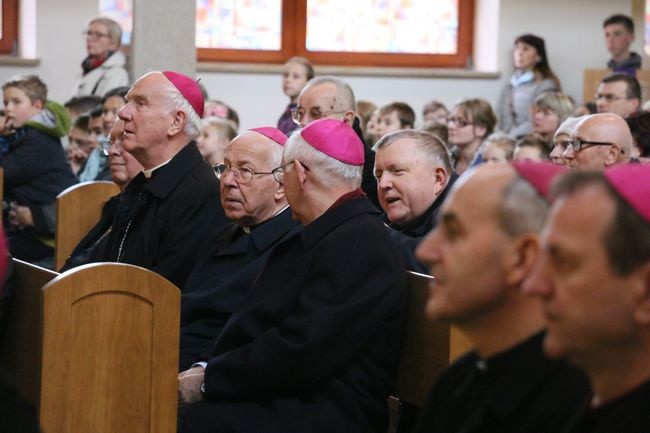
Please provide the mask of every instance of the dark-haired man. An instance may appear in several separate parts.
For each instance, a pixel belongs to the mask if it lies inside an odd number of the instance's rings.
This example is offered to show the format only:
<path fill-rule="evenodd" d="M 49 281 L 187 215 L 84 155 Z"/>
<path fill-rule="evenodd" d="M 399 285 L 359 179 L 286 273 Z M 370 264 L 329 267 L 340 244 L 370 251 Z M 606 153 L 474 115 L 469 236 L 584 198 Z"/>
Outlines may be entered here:
<path fill-rule="evenodd" d="M 524 286 L 525 290 L 541 299 L 548 331 L 544 341 L 544 351 L 553 358 L 564 358 L 584 371 L 591 380 L 592 400 L 576 418 L 570 433 L 592 433 L 599 432 L 636 433 L 647 432 L 650 421 L 648 406 L 650 399 L 650 183 L 650 165 L 626 164 L 604 171 L 579 171 L 562 178 L 555 188 L 555 200 L 542 235 L 543 254 L 536 270 Z"/>
<path fill-rule="evenodd" d="M 603 78 L 599 85 L 595 96 L 597 109 L 598 113 L 613 113 L 625 118 L 639 110 L 641 103 L 641 90 L 639 82 L 635 77 L 618 73 L 609 75 Z"/>
<path fill-rule="evenodd" d="M 615 72 L 623 73 L 629 75 L 634 76 L 636 70 L 641 68 L 641 58 L 636 52 L 630 51 L 630 44 L 635 40 L 634 29 L 634 22 L 630 17 L 620 14 L 615 14 L 606 19 L 603 23 L 604 34 L 607 48 L 612 57 L 607 63 L 607 67 Z"/>

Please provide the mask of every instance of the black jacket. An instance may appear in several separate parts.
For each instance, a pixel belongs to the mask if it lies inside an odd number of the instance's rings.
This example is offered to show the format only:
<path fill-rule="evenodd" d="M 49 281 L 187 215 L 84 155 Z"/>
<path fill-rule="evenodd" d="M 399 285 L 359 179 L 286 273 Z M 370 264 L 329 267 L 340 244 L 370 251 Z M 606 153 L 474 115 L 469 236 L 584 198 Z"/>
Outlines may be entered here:
<path fill-rule="evenodd" d="M 301 233 L 276 246 L 242 306 L 228 321 L 217 343 L 205 371 L 205 401 L 190 406 L 182 433 L 202 432 L 340 432 L 385 432 L 387 427 L 387 397 L 393 387 L 405 316 L 406 297 L 404 268 L 374 208 L 366 197 L 348 200 L 331 209 L 302 229 Z"/>
<path fill-rule="evenodd" d="M 211 237 L 212 232 L 221 230 L 228 222 L 219 201 L 219 185 L 211 166 L 203 160 L 195 144 L 191 142 L 175 155 L 170 162 L 156 170 L 149 180 L 141 173 L 132 180 L 121 195 L 118 208 L 107 243 L 107 261 L 123 262 L 144 267 L 160 274 L 180 288 L 184 287 L 186 280 L 190 273 L 205 239 Z"/>
<path fill-rule="evenodd" d="M 538 333 L 527 340 L 503 352 L 486 359 L 481 359 L 476 352 L 471 352 L 458 360 L 439 376 L 433 385 L 415 431 L 417 433 L 523 433 L 546 433 L 562 431 L 588 394 L 588 383 L 586 377 L 563 362 L 552 361 L 546 358 L 542 350 L 543 333 Z"/>
<path fill-rule="evenodd" d="M 276 216 L 254 228 L 246 235 L 241 228 L 233 223 L 219 234 L 215 242 L 206 243 L 198 259 L 198 263 L 192 272 L 185 286 L 181 301 L 180 370 L 188 369 L 200 356 L 211 350 L 224 325 L 233 313 L 238 309 L 267 260 L 272 249 L 276 244 L 297 234 L 302 227 L 291 218 L 291 210 L 287 208 Z"/>

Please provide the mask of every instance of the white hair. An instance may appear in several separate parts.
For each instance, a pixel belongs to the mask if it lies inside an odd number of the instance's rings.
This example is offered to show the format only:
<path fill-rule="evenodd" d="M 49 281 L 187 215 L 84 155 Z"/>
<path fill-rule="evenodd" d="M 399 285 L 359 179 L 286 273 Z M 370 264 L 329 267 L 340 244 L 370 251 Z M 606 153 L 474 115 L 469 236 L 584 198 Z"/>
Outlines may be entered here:
<path fill-rule="evenodd" d="M 170 83 L 169 88 L 169 92 L 167 96 L 170 105 L 170 109 L 175 109 L 186 113 L 186 120 L 184 128 L 184 132 L 193 139 L 199 136 L 201 129 L 201 119 L 192 106 L 176 87 Z"/>
<path fill-rule="evenodd" d="M 304 140 L 298 131 L 295 131 L 286 143 L 284 147 L 283 160 L 285 163 L 297 159 L 305 164 L 323 186 L 333 186 L 342 183 L 354 189 L 359 188 L 361 184 L 363 166 L 357 166 L 348 164 L 337 160 L 327 155 L 316 149 Z"/>

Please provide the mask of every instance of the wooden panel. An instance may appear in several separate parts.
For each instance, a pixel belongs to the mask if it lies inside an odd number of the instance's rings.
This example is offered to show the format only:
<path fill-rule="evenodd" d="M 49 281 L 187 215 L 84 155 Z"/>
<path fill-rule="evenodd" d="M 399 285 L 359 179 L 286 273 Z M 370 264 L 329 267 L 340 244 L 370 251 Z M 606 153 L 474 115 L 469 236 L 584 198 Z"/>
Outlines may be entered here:
<path fill-rule="evenodd" d="M 66 272 L 43 288 L 43 315 L 45 326 L 43 332 L 43 355 L 40 419 L 44 433 L 118 432 L 125 433 L 172 433 L 176 431 L 176 413 L 180 300 L 180 291 L 166 279 L 146 269 L 124 264 L 104 263 L 86 265 Z"/>
<path fill-rule="evenodd" d="M 420 407 L 424 402 L 427 394 L 436 376 L 449 365 L 450 361 L 469 350 L 470 346 L 465 337 L 447 324 L 433 322 L 426 316 L 424 308 L 428 297 L 428 283 L 434 278 L 429 276 L 408 271 L 408 279 L 409 297 L 406 328 L 403 342 L 395 394 L 401 401 Z"/>
<path fill-rule="evenodd" d="M 34 406 L 38 407 L 40 396 L 41 336 L 41 290 L 43 286 L 56 277 L 57 273 L 13 258 L 13 290 L 6 328 L 0 352 L 0 361 L 5 369 L 6 375 L 15 386 L 24 399 Z"/>
<path fill-rule="evenodd" d="M 60 269 L 80 241 L 100 219 L 103 206 L 108 199 L 120 192 L 116 184 L 110 181 L 86 182 L 71 186 L 58 195 L 57 200 L 56 234 L 55 253 L 55 269 Z"/>

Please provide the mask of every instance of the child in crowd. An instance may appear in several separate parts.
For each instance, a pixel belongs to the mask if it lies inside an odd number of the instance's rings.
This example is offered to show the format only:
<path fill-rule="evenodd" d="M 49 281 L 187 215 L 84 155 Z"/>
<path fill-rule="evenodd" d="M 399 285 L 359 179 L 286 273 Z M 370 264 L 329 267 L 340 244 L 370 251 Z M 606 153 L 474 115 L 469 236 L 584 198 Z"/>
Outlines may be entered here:
<path fill-rule="evenodd" d="M 283 77 L 282 84 L 284 94 L 289 97 L 290 102 L 278 121 L 277 128 L 287 135 L 288 135 L 299 126 L 293 121 L 291 112 L 297 105 L 297 99 L 301 91 L 309 80 L 314 77 L 314 69 L 310 62 L 306 58 L 297 56 L 289 59 L 284 65 L 282 76 Z"/>
<path fill-rule="evenodd" d="M 436 125 L 442 125 L 446 126 L 446 120 L 449 112 L 444 104 L 436 100 L 432 100 L 426 104 L 423 108 L 423 124 L 422 129 L 425 130 Z"/>
<path fill-rule="evenodd" d="M 16 258 L 51 266 L 53 254 L 55 218 L 53 205 L 58 194 L 68 187 L 76 183 L 77 179 L 70 169 L 60 139 L 67 134 L 70 124 L 68 115 L 63 105 L 47 100 L 47 87 L 37 76 L 32 75 L 12 78 L 2 86 L 6 116 L 4 132 L 10 134 L 7 138 L 8 147 L 5 154 L 0 155 L 0 165 L 4 170 L 4 208 L 10 210 L 3 220 L 11 254 Z"/>
<path fill-rule="evenodd" d="M 516 140 L 507 134 L 500 132 L 495 133 L 487 137 L 483 144 L 482 158 L 485 163 L 494 163 L 510 161 L 512 160 Z"/>
<path fill-rule="evenodd" d="M 516 142 L 513 154 L 513 161 L 530 161 L 534 162 L 549 161 L 549 147 L 546 141 L 540 136 L 536 134 L 530 134 L 523 137 Z"/>
<path fill-rule="evenodd" d="M 89 123 L 90 117 L 87 115 L 81 115 L 75 120 L 68 136 L 67 156 L 72 170 L 76 175 L 79 172 L 90 154 L 97 145 L 97 143 L 89 127 Z"/>
<path fill-rule="evenodd" d="M 377 135 L 381 137 L 390 132 L 405 129 L 413 129 L 415 122 L 415 112 L 409 105 L 403 102 L 394 102 L 380 108 L 379 113 L 379 118 L 377 126 Z"/>
<path fill-rule="evenodd" d="M 380 109 L 376 108 L 371 114 L 366 124 L 364 132 L 364 138 L 365 142 L 368 147 L 372 148 L 376 142 L 381 136 L 378 135 L 378 131 L 379 113 Z"/>
<path fill-rule="evenodd" d="M 230 121 L 216 117 L 209 117 L 202 119 L 201 133 L 196 140 L 199 151 L 205 160 L 213 166 L 223 162 L 223 158 L 226 146 L 234 139 L 237 134 Z"/>
<path fill-rule="evenodd" d="M 225 103 L 221 101 L 215 100 L 209 100 L 205 102 L 204 118 L 211 117 L 215 117 L 223 119 L 230 121 L 233 128 L 238 132 L 239 126 L 239 117 L 236 111 L 231 107 Z"/>

